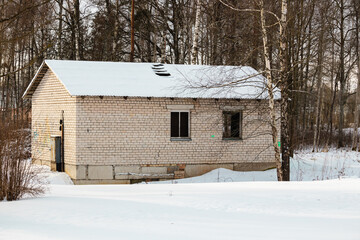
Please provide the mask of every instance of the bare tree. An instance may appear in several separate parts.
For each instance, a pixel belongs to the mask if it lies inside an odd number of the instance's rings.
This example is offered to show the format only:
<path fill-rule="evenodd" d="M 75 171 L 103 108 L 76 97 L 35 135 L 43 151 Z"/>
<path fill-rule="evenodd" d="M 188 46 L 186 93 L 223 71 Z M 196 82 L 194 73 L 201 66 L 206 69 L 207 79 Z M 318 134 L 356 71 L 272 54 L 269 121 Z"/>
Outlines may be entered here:
<path fill-rule="evenodd" d="M 337 0 L 335 1 L 338 6 L 340 13 L 339 32 L 340 30 L 340 52 L 339 59 L 340 63 L 339 68 L 339 80 L 340 84 L 339 99 L 339 110 L 340 108 L 339 114 L 338 143 L 338 147 L 344 147 L 343 138 L 344 114 L 345 96 L 345 86 L 346 82 L 345 73 L 345 20 L 346 16 L 345 15 L 345 11 L 344 0 Z"/>
<path fill-rule="evenodd" d="M 273 146 L 275 153 L 275 160 L 277 168 L 277 175 L 278 181 L 283 181 L 283 171 L 280 156 L 280 148 L 278 144 L 278 140 L 279 138 L 278 133 L 279 131 L 276 124 L 276 111 L 274 101 L 273 89 L 274 83 L 271 72 L 271 67 L 268 43 L 268 36 L 266 28 L 266 24 L 264 10 L 264 4 L 262 0 L 260 0 L 260 12 L 261 24 L 263 43 L 264 48 L 263 52 L 265 64 L 265 75 L 267 79 L 267 87 L 269 95 L 269 105 L 271 122 L 270 123 L 272 131 Z"/>
<path fill-rule="evenodd" d="M 270 124 L 272 131 L 273 146 L 275 154 L 274 156 L 277 168 L 277 176 L 279 181 L 289 180 L 289 153 L 288 155 L 289 148 L 289 144 L 286 142 L 282 146 L 283 154 L 287 155 L 282 159 L 288 162 L 282 163 L 280 157 L 280 147 L 278 144 L 278 137 L 279 130 L 276 124 L 276 111 L 274 101 L 273 89 L 276 83 L 273 79 L 271 68 L 271 63 L 269 47 L 267 27 L 265 13 L 267 13 L 276 18 L 279 29 L 280 36 L 279 38 L 280 52 L 279 61 L 281 77 L 280 77 L 282 98 L 281 103 L 281 120 L 282 128 L 286 132 L 281 134 L 285 141 L 288 141 L 289 137 L 288 130 L 287 95 L 288 88 L 287 87 L 287 80 L 286 52 L 286 36 L 285 32 L 287 11 L 287 2 L 284 0 L 282 2 L 281 18 L 272 12 L 264 10 L 264 2 L 261 0 L 259 2 L 259 9 L 239 9 L 221 0 L 220 1 L 230 9 L 241 12 L 259 12 L 260 14 L 261 28 L 263 44 L 263 53 L 265 64 L 265 76 L 267 79 L 267 88 L 269 96 L 269 108 L 271 119 Z M 284 169 L 288 172 L 284 179 Z"/>
<path fill-rule="evenodd" d="M 288 162 L 294 149 L 302 144 L 319 148 L 322 144 L 354 147 L 358 141 L 356 134 L 351 138 L 344 138 L 342 129 L 354 122 L 354 129 L 358 124 L 359 108 L 354 108 L 353 99 L 354 95 L 349 87 L 350 77 L 359 68 L 358 51 L 358 12 L 359 0 L 330 0 L 269 1 L 191 0 L 136 0 L 134 19 L 134 61 L 155 61 L 170 63 L 195 63 L 213 65 L 247 65 L 270 72 L 272 84 L 282 90 L 282 129 L 277 132 L 281 140 L 282 163 L 284 179 L 287 179 Z M 55 59 L 78 59 L 104 61 L 128 61 L 131 50 L 131 1 L 123 0 L 91 0 L 87 1 L 73 0 L 33 0 L 31 1 L 0 1 L 0 111 L 2 121 L 18 121 L 28 117 L 31 112 L 29 101 L 23 102 L 20 96 L 32 78 L 37 68 L 44 58 Z M 261 20 L 265 20 L 267 54 L 265 50 Z M 91 4 L 91 13 L 86 10 L 86 4 Z M 319 37 L 322 33 L 320 25 L 324 30 L 324 37 Z M 261 19 L 261 5 L 263 9 L 263 19 Z M 359 106 L 358 96 L 354 103 Z M 326 5 L 326 9 L 319 8 Z"/>
<path fill-rule="evenodd" d="M 135 49 L 134 51 L 135 36 L 134 19 L 135 14 L 134 10 L 135 8 L 135 4 L 134 0 L 132 0 L 131 3 L 131 45 L 130 58 L 130 62 L 133 62 L 134 60 L 134 53 Z"/>
<path fill-rule="evenodd" d="M 324 22 L 325 20 L 324 11 L 322 11 L 326 9 L 323 5 L 320 5 L 319 9 L 323 9 L 320 13 L 320 26 L 319 37 L 318 50 L 318 54 L 317 85 L 317 92 L 316 113 L 316 128 L 314 132 L 313 151 L 313 152 L 318 151 L 319 140 L 320 130 L 320 119 L 322 100 L 322 94 L 323 90 L 322 86 L 323 68 L 324 43 L 325 26 Z"/>
<path fill-rule="evenodd" d="M 289 92 L 289 85 L 288 76 L 289 72 L 288 59 L 287 50 L 288 52 L 287 25 L 287 13 L 288 11 L 287 0 L 281 0 L 281 17 L 279 23 L 279 46 L 280 44 L 279 53 L 280 76 L 279 78 L 282 98 L 281 99 L 281 147 L 282 159 L 281 163 L 282 173 L 282 178 L 278 180 L 290 181 L 290 158 L 291 146 L 290 125 Z"/>
<path fill-rule="evenodd" d="M 197 62 L 198 52 L 198 45 L 199 35 L 200 27 L 199 29 L 200 21 L 200 13 L 201 7 L 200 0 L 197 0 L 196 3 L 196 13 L 194 31 L 193 36 L 193 40 L 192 57 L 192 63 L 194 66 Z"/>
<path fill-rule="evenodd" d="M 357 79 L 356 100 L 355 104 L 354 123 L 354 129 L 352 145 L 352 150 L 356 150 L 355 151 L 359 150 L 359 145 L 358 132 L 359 124 L 360 96 L 360 50 L 359 41 L 360 35 L 359 37 L 360 21 L 360 1 L 358 0 L 353 0 L 353 8 L 355 15 L 355 43 L 356 47 L 355 50 L 357 65 Z"/>
<path fill-rule="evenodd" d="M 57 59 L 62 59 L 62 41 L 63 23 L 63 0 L 58 0 L 59 11 L 58 22 L 58 44 L 57 55 Z"/>

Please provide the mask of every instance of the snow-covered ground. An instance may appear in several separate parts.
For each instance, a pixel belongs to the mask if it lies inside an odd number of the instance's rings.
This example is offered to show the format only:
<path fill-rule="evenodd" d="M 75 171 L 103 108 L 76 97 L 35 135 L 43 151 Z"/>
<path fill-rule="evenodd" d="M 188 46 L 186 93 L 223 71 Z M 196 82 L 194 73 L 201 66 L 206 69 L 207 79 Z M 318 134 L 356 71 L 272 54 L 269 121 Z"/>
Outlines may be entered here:
<path fill-rule="evenodd" d="M 360 153 L 346 150 L 335 150 L 333 149 L 328 152 L 311 153 L 309 150 L 297 152 L 293 159 L 291 159 L 290 169 L 291 175 L 291 181 L 305 181 L 324 180 L 344 178 L 360 178 Z M 237 172 L 225 169 L 217 169 L 202 176 L 191 178 L 159 182 L 151 182 L 151 184 L 186 183 L 198 183 L 221 182 L 233 182 L 256 181 L 277 181 L 276 169 L 272 169 L 262 172 Z"/>
<path fill-rule="evenodd" d="M 0 239 L 180 239 L 327 239 L 349 239 L 360 240 L 360 153 L 344 151 L 332 151 L 328 153 L 311 153 L 299 152 L 292 161 L 292 179 L 304 181 L 276 182 L 276 171 L 239 173 L 224 169 L 216 170 L 196 178 L 165 182 L 157 184 L 117 185 L 94 185 L 78 186 L 72 185 L 68 177 L 62 173 L 45 173 L 50 181 L 49 191 L 45 196 L 13 202 L 0 202 Z M 312 179 L 329 179 L 333 180 L 311 181 Z"/>

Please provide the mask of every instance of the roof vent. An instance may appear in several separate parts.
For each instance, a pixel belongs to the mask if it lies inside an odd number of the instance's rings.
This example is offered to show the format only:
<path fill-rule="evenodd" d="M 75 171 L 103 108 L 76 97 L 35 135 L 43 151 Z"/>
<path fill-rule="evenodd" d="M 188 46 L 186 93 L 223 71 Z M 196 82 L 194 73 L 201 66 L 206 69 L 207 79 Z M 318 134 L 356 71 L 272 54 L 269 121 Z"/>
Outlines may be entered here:
<path fill-rule="evenodd" d="M 170 76 L 171 74 L 165 69 L 164 65 L 160 63 L 161 64 L 153 64 L 152 68 L 155 74 L 159 76 Z"/>

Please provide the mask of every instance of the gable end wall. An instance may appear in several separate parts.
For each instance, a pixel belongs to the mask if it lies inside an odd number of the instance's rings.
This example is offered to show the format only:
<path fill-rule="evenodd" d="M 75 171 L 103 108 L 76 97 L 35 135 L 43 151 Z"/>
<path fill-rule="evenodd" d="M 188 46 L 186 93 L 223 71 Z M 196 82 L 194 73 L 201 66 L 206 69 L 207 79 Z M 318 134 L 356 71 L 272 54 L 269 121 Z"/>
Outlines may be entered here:
<path fill-rule="evenodd" d="M 55 165 L 50 163 L 51 155 L 51 135 L 61 135 L 61 131 L 59 131 L 59 122 L 61 118 L 61 113 L 64 109 L 64 116 L 65 130 L 64 134 L 65 146 L 64 154 L 65 158 L 65 170 L 72 178 L 76 178 L 76 172 L 74 167 L 76 163 L 76 97 L 71 97 L 65 88 L 53 72 L 49 68 L 32 96 L 32 158 L 34 162 L 50 166 L 54 171 Z"/>

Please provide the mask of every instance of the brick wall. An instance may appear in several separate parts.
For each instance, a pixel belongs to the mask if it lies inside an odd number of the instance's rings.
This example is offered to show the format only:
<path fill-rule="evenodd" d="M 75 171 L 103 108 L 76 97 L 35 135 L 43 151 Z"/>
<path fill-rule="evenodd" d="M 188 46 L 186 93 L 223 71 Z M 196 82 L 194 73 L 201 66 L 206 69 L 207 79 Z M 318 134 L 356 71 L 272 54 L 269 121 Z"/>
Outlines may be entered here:
<path fill-rule="evenodd" d="M 48 70 L 34 93 L 32 97 L 32 156 L 33 160 L 45 165 L 50 165 L 50 158 L 51 154 L 50 147 L 50 143 L 51 135 L 61 135 L 59 128 L 59 121 L 61 118 L 61 112 L 64 111 L 65 127 L 64 137 L 65 141 L 65 150 L 64 155 L 66 164 L 76 164 L 76 114 L 76 98 L 70 96 L 66 89 L 53 73 L 49 70 Z"/>
<path fill-rule="evenodd" d="M 270 127 L 266 121 L 269 116 L 266 111 L 266 101 L 246 100 L 185 99 L 151 98 L 134 98 L 130 97 L 126 99 L 122 97 L 77 97 L 77 134 L 76 139 L 78 164 L 103 165 L 122 165 L 147 164 L 151 165 L 158 164 L 162 165 L 171 164 L 205 164 L 255 162 L 273 162 L 273 150 L 271 146 L 272 141 Z M 191 141 L 170 141 L 170 110 L 167 109 L 167 105 L 194 105 L 194 109 L 190 110 Z M 223 106 L 243 106 L 243 140 L 222 140 L 222 110 Z"/>

